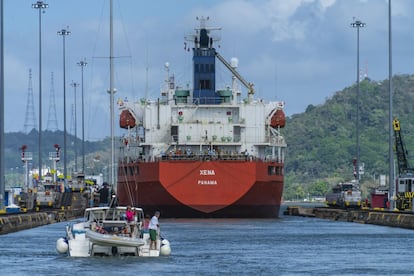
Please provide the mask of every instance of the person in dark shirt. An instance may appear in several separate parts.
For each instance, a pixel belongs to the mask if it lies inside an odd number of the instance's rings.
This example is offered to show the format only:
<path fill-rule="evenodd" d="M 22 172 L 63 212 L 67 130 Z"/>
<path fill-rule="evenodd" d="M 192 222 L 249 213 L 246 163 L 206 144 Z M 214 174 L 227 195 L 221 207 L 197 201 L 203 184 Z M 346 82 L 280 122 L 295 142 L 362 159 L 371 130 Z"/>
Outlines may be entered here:
<path fill-rule="evenodd" d="M 101 207 L 108 206 L 109 198 L 109 192 L 108 183 L 104 182 L 103 185 L 103 186 L 98 192 L 100 195 L 100 201 L 99 206 Z"/>

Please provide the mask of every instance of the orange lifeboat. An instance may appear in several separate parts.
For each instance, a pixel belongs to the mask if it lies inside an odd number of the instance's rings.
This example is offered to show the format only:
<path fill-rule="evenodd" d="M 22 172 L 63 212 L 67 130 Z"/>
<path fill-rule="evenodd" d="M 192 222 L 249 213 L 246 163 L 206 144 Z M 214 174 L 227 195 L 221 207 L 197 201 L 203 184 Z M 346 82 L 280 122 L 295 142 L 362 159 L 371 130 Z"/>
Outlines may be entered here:
<path fill-rule="evenodd" d="M 135 127 L 136 121 L 135 119 L 129 110 L 123 110 L 120 115 L 120 127 L 126 129 Z"/>
<path fill-rule="evenodd" d="M 270 125 L 274 128 L 280 127 L 281 128 L 285 127 L 286 120 L 285 115 L 283 111 L 284 110 L 278 109 L 273 115 L 271 118 L 271 120 Z"/>

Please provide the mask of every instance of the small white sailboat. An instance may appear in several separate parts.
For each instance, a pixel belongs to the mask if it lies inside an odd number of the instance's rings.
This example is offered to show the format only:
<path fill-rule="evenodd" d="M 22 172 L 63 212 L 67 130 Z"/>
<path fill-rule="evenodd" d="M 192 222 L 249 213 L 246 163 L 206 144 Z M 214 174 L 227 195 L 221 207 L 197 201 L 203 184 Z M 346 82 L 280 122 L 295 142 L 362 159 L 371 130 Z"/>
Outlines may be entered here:
<path fill-rule="evenodd" d="M 107 256 L 118 256 L 127 255 L 149 257 L 154 257 L 170 255 L 171 249 L 168 240 L 162 238 L 158 235 L 155 249 L 150 249 L 150 240 L 149 235 L 144 227 L 144 213 L 141 208 L 131 207 L 131 209 L 134 214 L 132 221 L 127 221 L 126 216 L 127 207 L 123 206 L 116 206 L 114 207 L 94 207 L 85 209 L 84 221 L 66 226 L 66 237 L 58 239 L 56 243 L 56 248 L 59 253 L 66 254 L 72 257 Z"/>

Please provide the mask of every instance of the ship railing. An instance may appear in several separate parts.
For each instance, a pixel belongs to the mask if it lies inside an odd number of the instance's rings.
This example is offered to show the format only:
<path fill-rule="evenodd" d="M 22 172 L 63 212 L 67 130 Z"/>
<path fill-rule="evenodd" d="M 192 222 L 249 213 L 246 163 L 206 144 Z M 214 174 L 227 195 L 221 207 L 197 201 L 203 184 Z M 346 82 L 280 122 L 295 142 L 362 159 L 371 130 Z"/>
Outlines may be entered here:
<path fill-rule="evenodd" d="M 169 161 L 174 160 L 184 160 L 182 161 L 189 160 L 199 160 L 203 161 L 216 160 L 239 160 L 243 161 L 246 160 L 246 156 L 242 154 L 167 154 L 161 156 L 161 160 Z M 253 158 L 253 156 L 250 157 Z"/>
<path fill-rule="evenodd" d="M 159 157 L 155 157 L 141 156 L 134 158 L 129 157 L 125 157 L 123 160 L 124 163 L 135 163 L 139 162 L 146 163 L 168 161 L 238 161 L 243 162 L 247 161 L 254 162 L 260 161 L 267 162 L 271 161 L 274 162 L 281 162 L 278 157 L 273 157 L 268 155 L 263 157 L 259 157 L 251 155 L 246 155 L 242 153 L 240 154 L 214 154 L 216 155 L 208 154 L 180 154 L 182 155 L 175 154 L 171 154 L 163 155 Z"/>
<path fill-rule="evenodd" d="M 233 96 L 211 97 L 187 96 L 179 97 L 175 96 L 173 100 L 171 101 L 170 102 L 172 102 L 176 105 L 187 105 L 191 104 L 196 105 L 233 105 L 232 100 Z M 169 102 L 170 101 L 164 99 L 161 103 L 165 104 Z"/>

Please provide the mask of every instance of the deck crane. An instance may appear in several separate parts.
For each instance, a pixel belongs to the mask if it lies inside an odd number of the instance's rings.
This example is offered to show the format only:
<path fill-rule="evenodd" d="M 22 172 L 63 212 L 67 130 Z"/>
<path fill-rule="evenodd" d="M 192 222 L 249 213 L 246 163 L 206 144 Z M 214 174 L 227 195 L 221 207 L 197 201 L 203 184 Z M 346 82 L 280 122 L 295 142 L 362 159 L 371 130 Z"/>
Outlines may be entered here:
<path fill-rule="evenodd" d="M 225 65 L 240 82 L 248 89 L 248 93 L 250 96 L 254 94 L 254 92 L 253 83 L 250 83 L 245 80 L 228 62 L 217 52 L 215 52 L 216 57 Z"/>
<path fill-rule="evenodd" d="M 395 150 L 397 159 L 398 171 L 396 190 L 397 198 L 396 204 L 397 209 L 402 210 L 412 210 L 413 204 L 412 204 L 414 196 L 414 169 L 409 164 L 408 157 L 408 153 L 405 147 L 404 142 L 401 135 L 401 128 L 400 123 L 398 119 L 393 119 L 393 125 L 395 140 Z"/>

